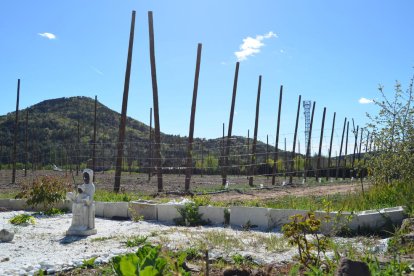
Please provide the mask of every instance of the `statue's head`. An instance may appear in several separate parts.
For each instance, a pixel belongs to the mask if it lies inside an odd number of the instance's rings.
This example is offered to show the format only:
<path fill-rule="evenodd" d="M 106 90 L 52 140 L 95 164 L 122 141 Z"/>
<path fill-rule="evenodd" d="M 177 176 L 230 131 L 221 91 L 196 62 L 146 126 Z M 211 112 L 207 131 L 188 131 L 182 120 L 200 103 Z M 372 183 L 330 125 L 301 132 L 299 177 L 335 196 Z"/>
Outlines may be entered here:
<path fill-rule="evenodd" d="M 84 169 L 83 174 L 83 179 L 85 184 L 88 184 L 92 182 L 93 178 L 93 171 L 90 169 Z"/>

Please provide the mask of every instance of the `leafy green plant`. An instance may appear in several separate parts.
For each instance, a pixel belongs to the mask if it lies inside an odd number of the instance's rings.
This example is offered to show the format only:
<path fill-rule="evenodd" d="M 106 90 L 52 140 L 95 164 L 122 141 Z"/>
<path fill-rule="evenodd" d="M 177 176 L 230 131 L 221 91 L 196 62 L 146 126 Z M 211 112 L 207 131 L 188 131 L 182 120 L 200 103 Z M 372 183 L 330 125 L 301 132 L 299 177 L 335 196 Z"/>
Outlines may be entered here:
<path fill-rule="evenodd" d="M 9 220 L 10 223 L 16 225 L 33 224 L 35 224 L 35 218 L 32 216 L 28 214 L 20 214 L 15 216 Z"/>
<path fill-rule="evenodd" d="M 126 246 L 129 247 L 136 247 L 141 245 L 145 243 L 146 242 L 148 237 L 146 236 L 136 236 L 131 239 L 128 239 L 126 242 Z"/>
<path fill-rule="evenodd" d="M 27 199 L 27 204 L 30 206 L 35 207 L 42 204 L 45 210 L 52 208 L 54 204 L 65 198 L 66 194 L 71 188 L 71 184 L 67 178 L 60 178 L 52 176 L 41 176 L 34 179 L 32 183 L 30 184 L 23 185 L 23 191 L 16 196 L 18 198 L 23 198 Z"/>
<path fill-rule="evenodd" d="M 140 248 L 137 252 L 115 257 L 112 260 L 112 265 L 117 275 L 129 275 L 154 276 L 173 275 L 173 271 L 177 275 L 189 276 L 191 274 L 185 271 L 182 267 L 186 255 L 184 254 L 174 262 L 166 256 L 163 256 L 161 250 L 161 246 L 154 246 L 147 244 Z"/>
<path fill-rule="evenodd" d="M 282 227 L 283 234 L 288 239 L 290 244 L 297 247 L 300 262 L 309 269 L 312 265 L 318 267 L 321 263 L 322 254 L 325 254 L 329 242 L 328 238 L 318 233 L 321 226 L 321 220 L 316 218 L 315 214 L 312 212 L 308 212 L 304 217 L 300 214 L 294 215 L 289 219 L 292 221 Z"/>
<path fill-rule="evenodd" d="M 251 265 L 253 264 L 253 260 L 251 258 L 247 257 L 245 257 L 237 253 L 231 257 L 234 263 L 235 264 L 240 266 L 241 265 Z"/>
<path fill-rule="evenodd" d="M 209 221 L 204 220 L 203 221 L 202 216 L 203 215 L 198 212 L 198 207 L 199 207 L 196 203 L 190 202 L 191 203 L 187 203 L 182 207 L 178 207 L 178 212 L 180 213 L 181 217 L 182 218 L 177 218 L 173 221 L 177 224 L 175 225 L 186 226 L 196 226 L 209 224 Z"/>
<path fill-rule="evenodd" d="M 115 272 L 119 275 L 163 275 L 165 269 L 167 265 L 165 258 L 160 258 L 159 255 L 161 247 L 157 246 L 145 245 L 139 249 L 136 253 L 132 253 L 121 256 L 117 256 L 113 258 L 113 265 Z"/>
<path fill-rule="evenodd" d="M 92 258 L 87 260 L 83 260 L 82 265 L 81 264 L 80 268 L 94 268 L 95 266 L 95 261 L 97 258 L 98 257 L 94 257 Z"/>

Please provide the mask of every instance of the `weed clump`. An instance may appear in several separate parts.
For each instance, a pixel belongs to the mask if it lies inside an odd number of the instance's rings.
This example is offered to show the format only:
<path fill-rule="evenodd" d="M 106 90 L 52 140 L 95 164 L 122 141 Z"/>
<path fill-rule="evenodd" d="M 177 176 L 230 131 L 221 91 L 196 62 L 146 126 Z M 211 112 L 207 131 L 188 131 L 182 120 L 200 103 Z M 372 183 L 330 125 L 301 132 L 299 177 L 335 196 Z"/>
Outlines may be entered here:
<path fill-rule="evenodd" d="M 19 214 L 10 219 L 9 222 L 14 225 L 20 225 L 35 224 L 35 218 L 32 216 L 28 214 Z"/>
<path fill-rule="evenodd" d="M 189 202 L 189 203 L 184 204 L 184 206 L 177 209 L 181 216 L 182 217 L 174 219 L 175 224 L 181 226 L 195 226 L 206 225 L 210 223 L 210 221 L 202 219 L 202 214 L 199 213 L 198 210 L 199 205 L 193 202 Z"/>

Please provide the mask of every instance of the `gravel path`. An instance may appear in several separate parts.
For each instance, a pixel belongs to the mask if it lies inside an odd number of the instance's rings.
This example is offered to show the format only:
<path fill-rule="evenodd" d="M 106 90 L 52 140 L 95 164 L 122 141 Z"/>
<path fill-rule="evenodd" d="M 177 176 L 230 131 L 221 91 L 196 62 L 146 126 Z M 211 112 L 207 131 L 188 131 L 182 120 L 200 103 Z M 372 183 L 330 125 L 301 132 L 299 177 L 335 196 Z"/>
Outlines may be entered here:
<path fill-rule="evenodd" d="M 96 227 L 99 232 L 95 235 L 83 238 L 77 237 L 66 237 L 65 232 L 70 226 L 72 214 L 68 214 L 52 217 L 36 217 L 36 224 L 24 226 L 12 226 L 7 220 L 18 214 L 25 213 L 22 211 L 0 212 L 0 227 L 12 228 L 16 232 L 13 241 L 9 243 L 0 243 L 0 275 L 31 275 L 40 269 L 50 272 L 65 270 L 81 265 L 83 261 L 97 256 L 95 263 L 108 262 L 113 256 L 137 250 L 134 248 L 129 248 L 124 244 L 127 239 L 137 235 L 149 237 L 148 241 L 152 243 L 159 243 L 172 250 L 178 250 L 200 245 L 204 241 L 211 239 L 213 244 L 224 243 L 218 248 L 212 248 L 210 254 L 212 258 L 221 257 L 227 258 L 237 253 L 244 255 L 256 255 L 256 262 L 267 263 L 274 261 L 282 261 L 291 259 L 294 250 L 282 246 L 283 251 L 292 251 L 288 254 L 267 254 L 266 250 L 257 248 L 242 250 L 244 243 L 249 243 L 250 239 L 262 236 L 266 238 L 272 235 L 281 236 L 281 234 L 256 232 L 247 232 L 218 227 L 179 227 L 164 225 L 153 222 L 145 222 L 119 221 L 96 218 Z M 227 244 L 222 240 L 229 240 Z"/>
<path fill-rule="evenodd" d="M 136 248 L 129 248 L 124 244 L 127 239 L 136 236 L 148 236 L 148 242 L 157 243 L 171 250 L 181 250 L 189 248 L 199 248 L 208 247 L 212 260 L 220 257 L 230 261 L 234 253 L 250 258 L 255 262 L 259 264 L 290 262 L 297 251 L 287 245 L 281 233 L 268 233 L 256 231 L 244 231 L 218 227 L 178 227 L 143 221 L 138 222 L 126 221 L 119 221 L 96 218 L 96 227 L 99 232 L 95 235 L 83 238 L 77 237 L 66 237 L 65 232 L 70 226 L 72 214 L 68 214 L 52 217 L 37 217 L 35 225 L 19 226 L 13 226 L 7 221 L 14 216 L 26 212 L 20 211 L 0 212 L 0 227 L 12 228 L 15 232 L 14 240 L 9 243 L 0 243 L 0 275 L 32 275 L 40 269 L 53 273 L 57 271 L 67 270 L 82 265 L 83 261 L 97 256 L 95 263 L 102 263 L 107 262 L 114 256 L 128 252 L 136 251 Z M 345 242 L 354 244 L 359 242 L 347 238 Z M 383 245 L 383 240 L 378 242 Z"/>

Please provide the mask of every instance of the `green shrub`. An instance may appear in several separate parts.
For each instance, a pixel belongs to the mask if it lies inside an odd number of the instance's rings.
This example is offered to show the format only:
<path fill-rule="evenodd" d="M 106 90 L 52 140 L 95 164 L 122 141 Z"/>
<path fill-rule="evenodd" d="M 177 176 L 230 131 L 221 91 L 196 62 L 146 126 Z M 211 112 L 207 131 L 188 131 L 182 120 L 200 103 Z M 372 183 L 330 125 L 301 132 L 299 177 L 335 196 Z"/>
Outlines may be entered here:
<path fill-rule="evenodd" d="M 35 222 L 35 218 L 32 216 L 28 214 L 20 214 L 15 216 L 9 220 L 10 223 L 15 225 L 30 224 L 34 224 Z"/>
<path fill-rule="evenodd" d="M 39 205 L 43 205 L 44 209 L 47 210 L 52 208 L 54 203 L 56 203 L 65 198 L 66 192 L 71 189 L 71 185 L 68 179 L 64 179 L 51 176 L 42 176 L 35 178 L 31 184 L 27 184 L 23 186 L 23 191 L 19 193 L 16 197 L 19 198 L 23 198 L 27 199 L 27 204 L 30 206 L 35 207 Z"/>
<path fill-rule="evenodd" d="M 303 265 L 309 269 L 312 267 L 320 267 L 322 254 L 325 254 L 329 241 L 327 237 L 323 236 L 318 233 L 321 226 L 321 220 L 316 218 L 315 214 L 313 212 L 309 212 L 304 216 L 298 214 L 291 217 L 291 222 L 290 222 L 282 227 L 283 234 L 288 239 L 290 244 L 297 247 L 300 261 Z"/>
<path fill-rule="evenodd" d="M 202 214 L 199 213 L 198 210 L 199 205 L 195 203 L 191 202 L 190 203 L 186 203 L 183 207 L 178 207 L 178 212 L 180 213 L 181 217 L 182 218 L 177 218 L 173 221 L 177 224 L 175 225 L 186 226 L 197 226 L 209 224 L 209 221 L 206 221 L 202 219 Z"/>

